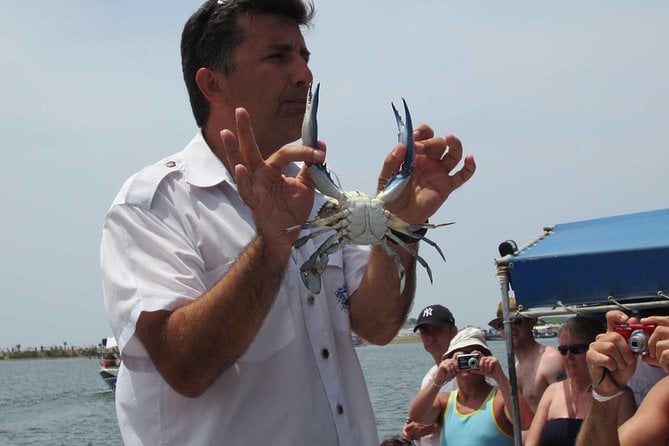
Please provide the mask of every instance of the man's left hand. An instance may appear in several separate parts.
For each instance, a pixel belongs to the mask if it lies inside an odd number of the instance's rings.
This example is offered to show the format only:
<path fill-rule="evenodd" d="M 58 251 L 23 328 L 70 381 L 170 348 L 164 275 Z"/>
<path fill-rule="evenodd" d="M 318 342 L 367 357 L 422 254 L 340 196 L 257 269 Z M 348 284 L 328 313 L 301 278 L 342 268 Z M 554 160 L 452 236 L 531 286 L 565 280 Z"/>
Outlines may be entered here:
<path fill-rule="evenodd" d="M 458 188 L 472 177 L 476 169 L 476 165 L 473 156 L 469 155 L 465 156 L 463 166 L 453 173 L 458 164 L 463 160 L 463 149 L 461 141 L 451 134 L 445 137 L 434 137 L 434 131 L 428 126 L 422 123 L 414 130 L 415 148 L 416 153 L 415 162 L 416 166 L 410 181 L 398 199 L 385 205 L 387 209 L 408 223 L 423 223 L 437 211 L 453 191 Z M 378 180 L 378 190 L 382 190 L 390 179 L 399 169 L 404 160 L 406 148 L 398 144 L 386 158 Z"/>

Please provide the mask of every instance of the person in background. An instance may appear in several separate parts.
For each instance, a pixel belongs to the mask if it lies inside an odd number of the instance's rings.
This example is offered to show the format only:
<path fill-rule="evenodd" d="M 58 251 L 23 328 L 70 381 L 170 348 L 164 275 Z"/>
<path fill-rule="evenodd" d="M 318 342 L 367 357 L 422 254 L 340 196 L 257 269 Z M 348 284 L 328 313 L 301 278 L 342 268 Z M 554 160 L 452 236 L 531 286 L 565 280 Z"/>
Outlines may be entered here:
<path fill-rule="evenodd" d="M 400 435 L 396 435 L 385 439 L 378 445 L 381 446 L 414 446 L 416 443 Z"/>
<path fill-rule="evenodd" d="M 618 324 L 635 323 L 648 324 L 656 326 L 647 341 L 647 351 L 643 356 L 643 361 L 649 364 L 661 367 L 665 372 L 669 372 L 669 316 L 653 316 L 642 318 L 630 317 L 621 311 L 614 310 L 607 313 L 607 333 L 598 336 L 595 342 L 591 344 L 586 356 L 592 385 L 591 395 L 593 399 L 576 441 L 576 446 L 594 446 L 598 445 L 615 446 L 653 446 L 669 444 L 669 376 L 665 376 L 652 387 L 634 414 L 618 428 L 618 414 L 623 403 L 624 387 L 636 370 L 637 358 L 641 353 L 636 353 L 631 350 L 628 341 L 614 329 Z"/>
<path fill-rule="evenodd" d="M 451 339 L 458 333 L 454 317 L 448 308 L 438 304 L 428 306 L 421 311 L 414 328 L 414 332 L 418 331 L 424 348 L 432 357 L 435 363 L 422 379 L 421 389 L 433 384 L 433 376 L 436 372 L 444 354 L 448 349 Z M 417 446 L 438 446 L 440 424 L 436 423 L 425 425 L 414 422 L 409 419 L 403 429 L 403 434 L 406 438 L 414 440 Z M 449 392 L 455 388 L 455 379 L 442 386 L 440 392 Z"/>
<path fill-rule="evenodd" d="M 635 372 L 626 385 L 631 388 L 634 393 L 636 405 L 639 406 L 652 387 L 668 374 L 658 364 L 649 364 L 643 360 L 644 355 L 637 355 L 637 364 Z M 642 310 L 634 315 L 638 318 L 642 318 L 652 316 L 669 316 L 669 307 L 662 307 L 658 308 Z"/>
<path fill-rule="evenodd" d="M 558 350 L 563 358 L 568 379 L 549 385 L 543 394 L 524 442 L 525 446 L 569 446 L 574 444 L 582 422 L 590 405 L 591 397 L 587 390 L 591 382 L 585 355 L 590 343 L 595 341 L 596 336 L 605 331 L 603 324 L 594 317 L 578 315 L 567 320 L 560 328 Z M 619 425 L 631 416 L 636 408 L 632 391 L 628 387 L 622 397 L 623 404 L 619 407 L 618 418 Z"/>
<path fill-rule="evenodd" d="M 319 140 L 314 148 L 290 143 L 299 139 L 312 78 L 302 27 L 312 23 L 314 4 L 300 0 L 208 0 L 190 17 L 183 29 L 181 45 L 183 75 L 199 131 L 185 149 L 142 170 L 126 181 L 106 215 L 101 242 L 101 264 L 106 311 L 123 357 L 117 381 L 116 411 L 124 444 L 176 444 L 373 445 L 379 442 L 372 406 L 351 337 L 352 330 L 370 342 L 383 345 L 391 341 L 406 319 L 415 291 L 415 256 L 401 248 L 396 251 L 407 274 L 403 293 L 394 261 L 380 246 L 344 245 L 323 264 L 320 293 L 309 292 L 301 281 L 300 267 L 330 234 L 323 234 L 292 251 L 300 230 L 276 235 L 313 217 L 326 199 L 315 188 L 305 165 L 325 161 L 325 143 Z M 435 137 L 433 130 L 425 124 L 414 127 L 415 172 L 397 199 L 385 207 L 409 224 L 422 224 L 440 208 L 450 194 L 470 178 L 476 169 L 473 157 L 463 157 L 461 142 L 453 136 Z M 384 186 L 405 160 L 406 147 L 399 143 L 385 158 L 378 182 Z M 360 141 L 362 151 L 378 150 L 378 141 Z M 419 249 L 415 238 L 408 237 L 409 248 Z"/>
<path fill-rule="evenodd" d="M 514 353 L 516 360 L 516 371 L 518 386 L 520 391 L 532 409 L 536 411 L 540 399 L 546 388 L 551 384 L 565 378 L 565 371 L 563 362 L 557 349 L 537 342 L 534 337 L 533 332 L 537 319 L 520 316 L 513 320 L 513 325 L 512 329 Z M 500 301 L 498 306 L 496 318 L 490 321 L 489 325 L 504 334 L 502 305 Z M 515 297 L 510 297 L 509 301 L 510 311 L 514 313 L 518 309 Z"/>
<path fill-rule="evenodd" d="M 420 390 L 409 407 L 409 418 L 419 423 L 428 424 L 437 422 L 441 423 L 440 446 L 484 446 L 493 445 L 500 446 L 513 444 L 513 428 L 511 386 L 497 358 L 493 357 L 486 343 L 484 330 L 472 327 L 467 327 L 459 332 L 451 341 L 449 349 L 445 353 L 431 384 Z M 532 411 L 522 395 L 519 395 L 520 421 L 521 429 L 528 429 L 532 419 Z M 457 389 L 446 393 L 439 393 L 440 388 L 454 378 L 457 380 Z M 496 382 L 496 386 L 491 385 L 486 378 L 491 378 Z"/>

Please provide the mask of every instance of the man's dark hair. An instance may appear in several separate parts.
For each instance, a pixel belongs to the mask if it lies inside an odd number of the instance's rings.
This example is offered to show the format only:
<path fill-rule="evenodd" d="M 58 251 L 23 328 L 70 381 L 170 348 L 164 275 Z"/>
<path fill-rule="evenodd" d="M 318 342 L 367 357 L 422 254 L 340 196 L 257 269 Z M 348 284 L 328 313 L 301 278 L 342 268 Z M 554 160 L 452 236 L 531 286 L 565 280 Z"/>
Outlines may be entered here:
<path fill-rule="evenodd" d="M 307 26 L 311 24 L 315 11 L 313 4 L 310 0 L 306 2 L 301 0 L 208 0 L 189 18 L 184 27 L 181 43 L 182 70 L 196 122 L 199 127 L 204 127 L 209 113 L 209 105 L 207 100 L 198 88 L 195 78 L 197 71 L 203 67 L 220 70 L 227 75 L 231 74 L 235 69 L 232 58 L 233 49 L 244 41 L 245 37 L 242 29 L 238 26 L 237 18 L 243 14 L 271 14 L 289 18 L 300 26 Z"/>

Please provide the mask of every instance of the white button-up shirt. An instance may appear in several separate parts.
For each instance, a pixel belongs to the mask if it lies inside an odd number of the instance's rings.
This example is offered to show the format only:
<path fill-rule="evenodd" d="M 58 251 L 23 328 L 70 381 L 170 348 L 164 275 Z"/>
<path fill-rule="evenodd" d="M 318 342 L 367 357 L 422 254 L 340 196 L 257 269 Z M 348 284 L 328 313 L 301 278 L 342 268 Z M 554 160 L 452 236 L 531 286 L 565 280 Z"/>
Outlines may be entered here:
<path fill-rule="evenodd" d="M 255 234 L 252 215 L 239 196 L 229 174 L 199 133 L 182 151 L 140 171 L 124 184 L 106 217 L 101 246 L 101 260 L 105 302 L 112 329 L 122 353 L 122 364 L 117 381 L 116 408 L 124 444 L 169 445 L 208 445 L 212 444 L 249 445 L 378 445 L 378 436 L 366 385 L 351 339 L 348 297 L 359 285 L 366 266 L 368 248 L 348 245 L 331 256 L 322 278 L 322 292 L 314 297 L 304 286 L 299 277 L 299 267 L 329 234 L 319 236 L 297 250 L 295 262 L 290 261 L 274 304 L 250 347 L 200 398 L 187 398 L 177 393 L 161 378 L 134 332 L 140 312 L 174 309 L 201 296 L 222 277 Z M 313 209 L 318 210 L 324 199 L 318 195 Z M 298 166 L 290 166 L 291 174 L 296 174 Z"/>

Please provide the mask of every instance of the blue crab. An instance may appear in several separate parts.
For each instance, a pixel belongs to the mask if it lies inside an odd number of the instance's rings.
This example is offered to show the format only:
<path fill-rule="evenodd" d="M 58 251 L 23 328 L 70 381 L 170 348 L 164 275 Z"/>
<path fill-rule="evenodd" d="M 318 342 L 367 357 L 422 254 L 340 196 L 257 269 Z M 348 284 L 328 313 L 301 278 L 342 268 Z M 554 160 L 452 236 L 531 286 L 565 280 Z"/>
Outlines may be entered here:
<path fill-rule="evenodd" d="M 320 209 L 314 219 L 302 224 L 290 227 L 280 232 L 279 236 L 296 229 L 315 229 L 308 234 L 299 238 L 294 242 L 293 247 L 297 249 L 313 238 L 327 231 L 335 231 L 319 247 L 300 268 L 302 282 L 314 295 L 321 292 L 321 276 L 328 262 L 328 256 L 338 250 L 345 244 L 378 245 L 393 259 L 400 279 L 400 291 L 403 292 L 405 285 L 405 272 L 397 252 L 388 244 L 388 240 L 413 255 L 426 270 L 432 283 L 432 274 L 429 265 L 405 240 L 417 241 L 422 240 L 434 247 L 445 261 L 444 254 L 436 243 L 424 236 L 426 229 L 449 225 L 453 223 L 435 224 L 409 224 L 385 209 L 384 204 L 397 199 L 409 182 L 415 166 L 414 161 L 415 156 L 412 121 L 406 102 L 402 98 L 406 123 L 402 119 L 394 104 L 391 104 L 398 127 L 398 139 L 406 148 L 406 157 L 400 171 L 390 179 L 382 191 L 373 198 L 360 191 L 342 191 L 334 182 L 325 164 L 309 164 L 308 170 L 316 188 L 329 198 Z M 310 87 L 302 130 L 302 144 L 315 148 L 317 139 L 317 113 L 319 97 L 319 83 L 312 92 Z"/>

